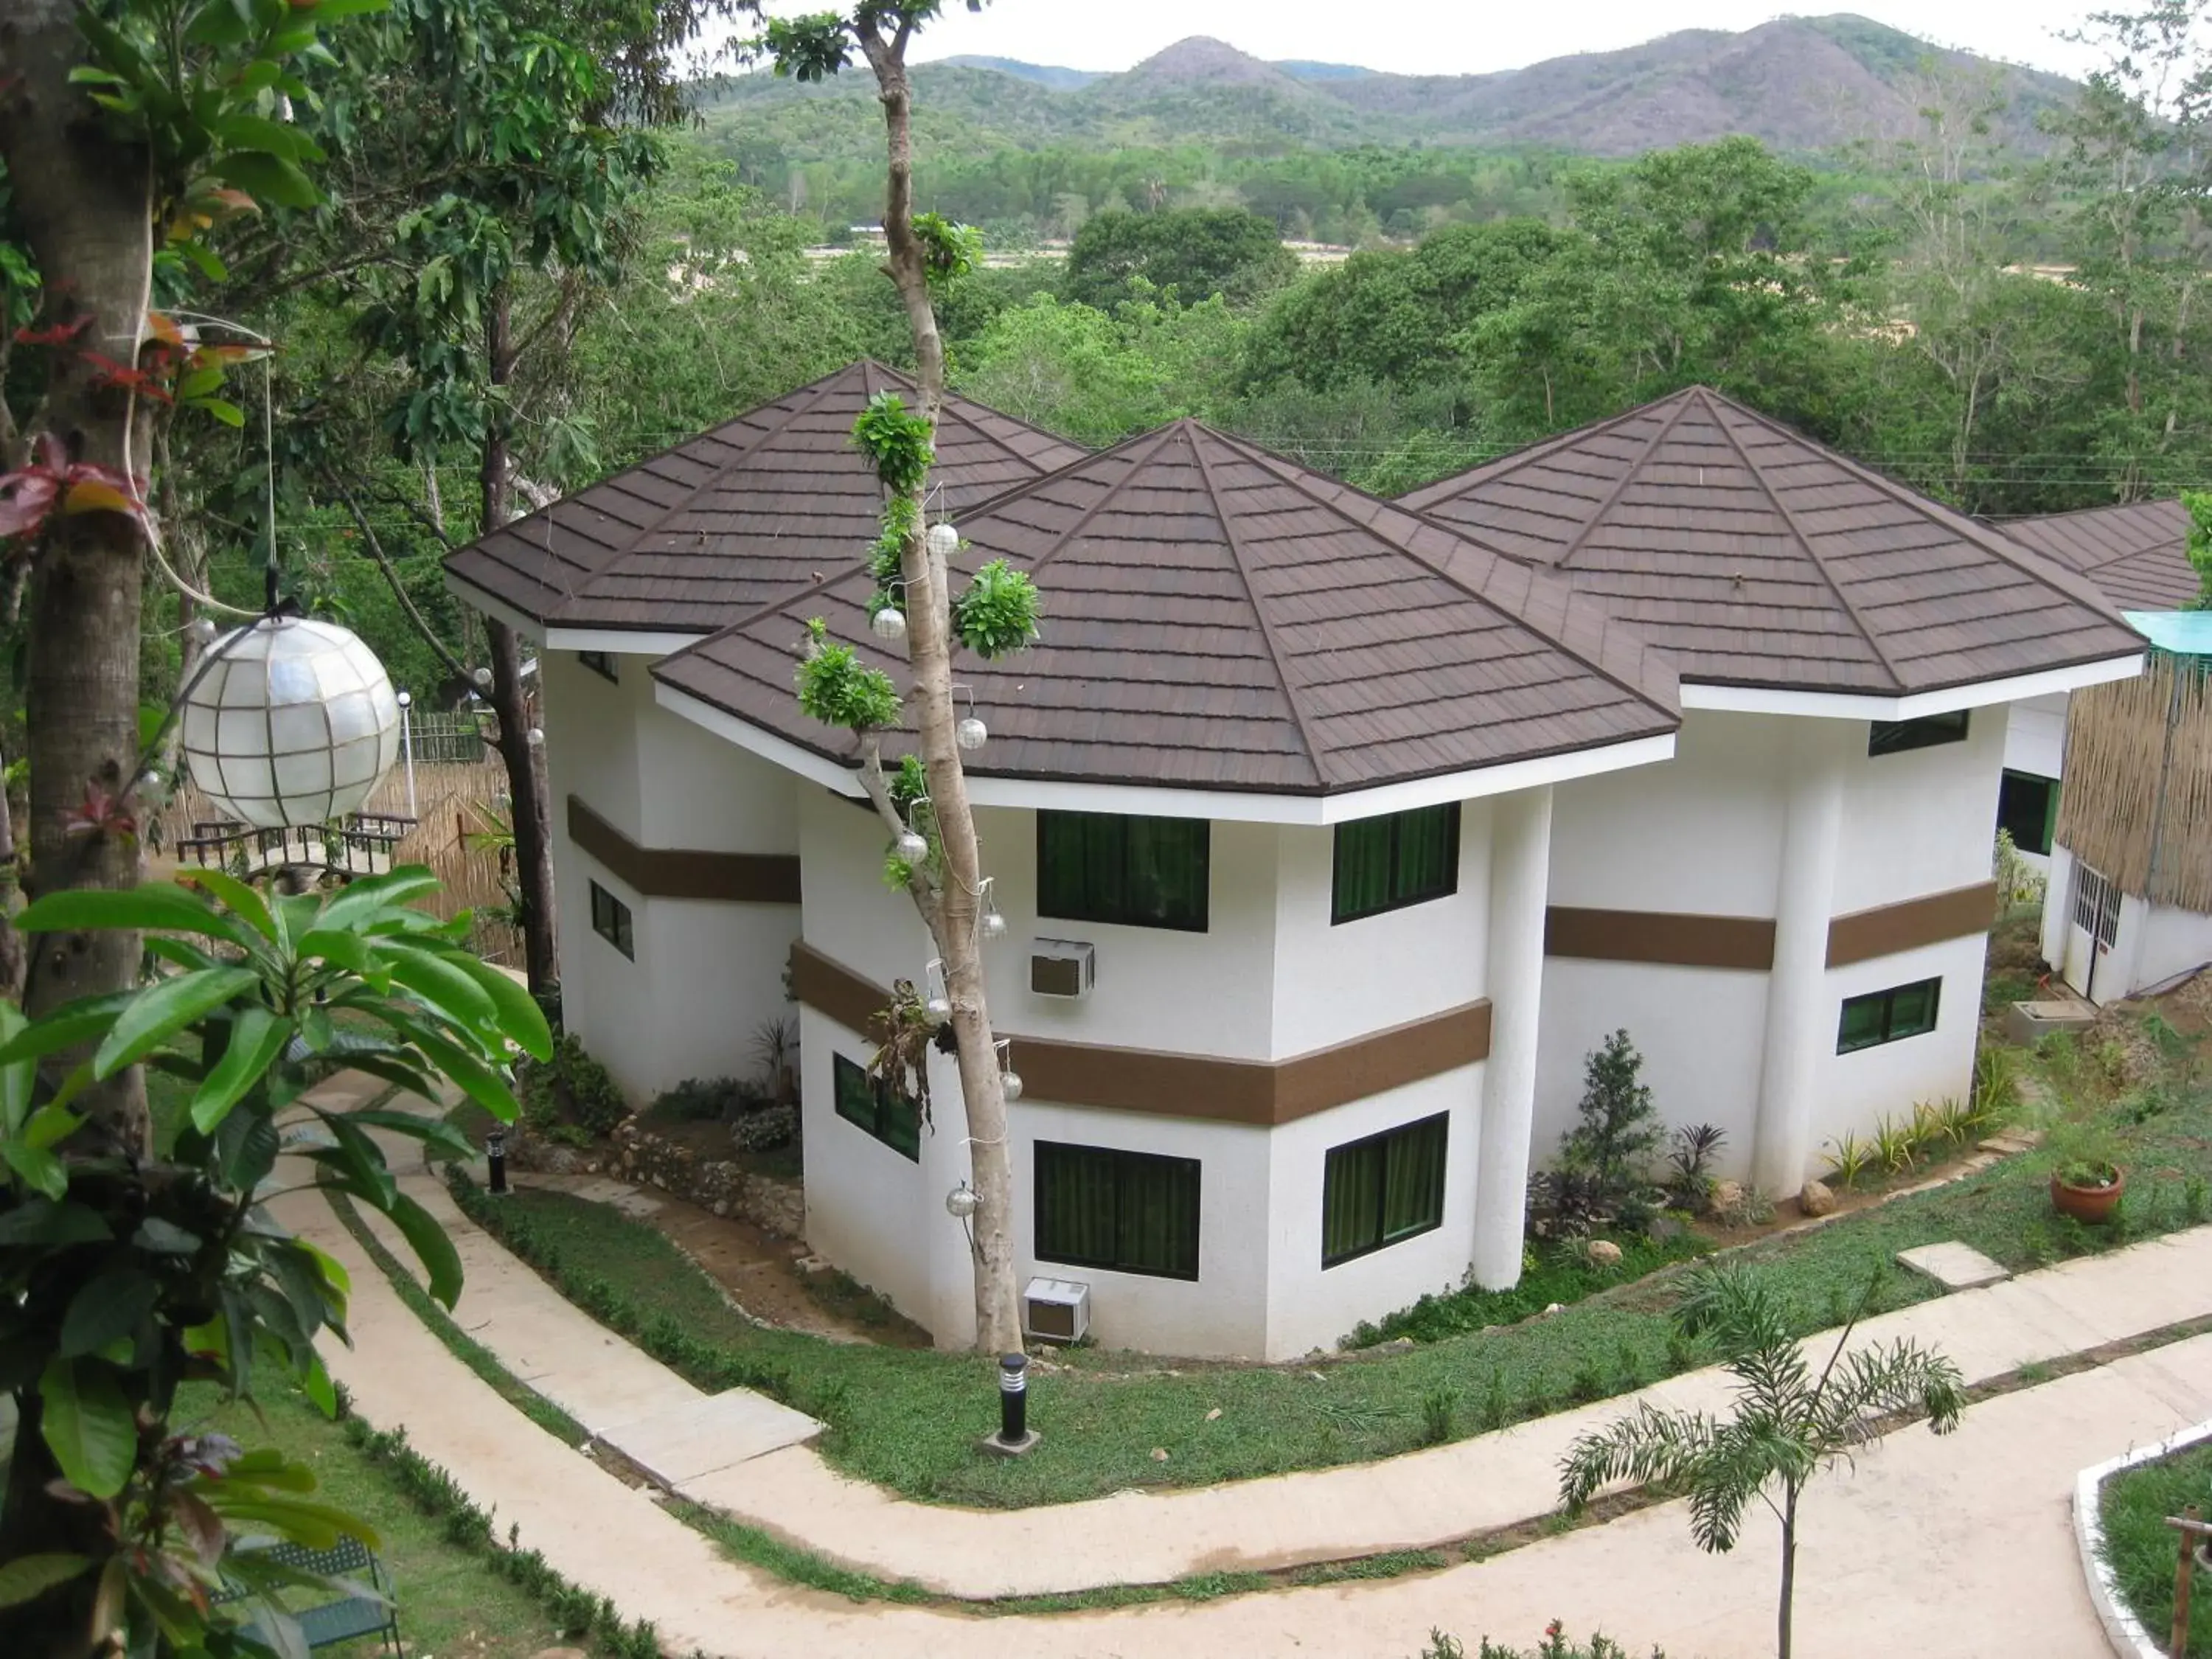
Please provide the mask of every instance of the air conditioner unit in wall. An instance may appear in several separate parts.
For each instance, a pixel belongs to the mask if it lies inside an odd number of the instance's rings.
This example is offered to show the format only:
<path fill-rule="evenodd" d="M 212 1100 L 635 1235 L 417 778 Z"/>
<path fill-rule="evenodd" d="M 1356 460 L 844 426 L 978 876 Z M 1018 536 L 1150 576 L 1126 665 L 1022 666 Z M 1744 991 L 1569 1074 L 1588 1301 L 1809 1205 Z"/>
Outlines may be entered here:
<path fill-rule="evenodd" d="M 1095 951 L 1091 943 L 1040 938 L 1032 940 L 1029 987 L 1035 994 L 1063 999 L 1080 999 L 1089 995 L 1095 983 Z"/>
<path fill-rule="evenodd" d="M 1023 1310 L 1025 1334 L 1039 1340 L 1064 1344 L 1077 1342 L 1087 1335 L 1090 1321 L 1090 1287 L 1086 1283 L 1038 1278 L 1031 1279 L 1024 1289 Z"/>

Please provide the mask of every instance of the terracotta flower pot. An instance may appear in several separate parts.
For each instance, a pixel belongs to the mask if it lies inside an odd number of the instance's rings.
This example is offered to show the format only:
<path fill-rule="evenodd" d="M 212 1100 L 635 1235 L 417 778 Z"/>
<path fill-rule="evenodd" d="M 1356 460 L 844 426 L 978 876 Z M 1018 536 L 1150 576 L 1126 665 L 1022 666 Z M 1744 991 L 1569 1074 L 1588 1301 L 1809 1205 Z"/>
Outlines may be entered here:
<path fill-rule="evenodd" d="M 2055 1172 L 2051 1179 L 2051 1195 L 2055 1211 L 2087 1224 L 2106 1222 L 2125 1192 L 2125 1170 L 2116 1170 L 2116 1178 L 2108 1187 L 2077 1186 L 2063 1182 Z"/>

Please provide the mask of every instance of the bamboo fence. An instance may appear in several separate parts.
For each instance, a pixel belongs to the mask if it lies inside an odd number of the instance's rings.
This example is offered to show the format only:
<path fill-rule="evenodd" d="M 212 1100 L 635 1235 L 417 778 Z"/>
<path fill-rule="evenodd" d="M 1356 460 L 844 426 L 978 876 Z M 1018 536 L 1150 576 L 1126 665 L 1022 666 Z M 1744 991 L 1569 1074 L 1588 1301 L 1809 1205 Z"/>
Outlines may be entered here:
<path fill-rule="evenodd" d="M 2069 704 L 2063 791 L 2055 835 L 2057 842 L 2128 893 L 2202 913 L 2212 913 L 2212 706 L 2203 660 L 2154 651 L 2142 676 L 2073 693 Z"/>
<path fill-rule="evenodd" d="M 506 772 L 495 750 L 486 748 L 484 760 L 471 764 L 418 762 L 415 769 L 416 825 L 393 849 L 392 862 L 427 865 L 440 878 L 442 888 L 427 902 L 428 908 L 447 919 L 466 909 L 473 913 L 472 948 L 487 961 L 520 966 L 524 959 L 520 931 L 496 915 L 510 903 L 501 867 L 513 854 L 468 844 L 469 836 L 481 835 L 507 818 Z M 193 824 L 221 817 L 198 789 L 186 781 L 159 817 L 161 844 L 164 851 L 193 832 Z M 394 768 L 360 810 L 366 814 L 410 817 L 406 772 L 404 763 Z"/>

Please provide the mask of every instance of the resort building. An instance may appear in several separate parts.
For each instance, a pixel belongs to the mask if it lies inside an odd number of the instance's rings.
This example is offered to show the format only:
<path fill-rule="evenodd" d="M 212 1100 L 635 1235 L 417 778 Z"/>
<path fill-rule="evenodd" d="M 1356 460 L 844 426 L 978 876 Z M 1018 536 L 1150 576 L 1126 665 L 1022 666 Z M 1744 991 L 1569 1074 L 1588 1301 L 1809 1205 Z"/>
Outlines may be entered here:
<path fill-rule="evenodd" d="M 955 398 L 934 473 L 967 569 L 1002 556 L 1036 574 L 1043 638 L 997 664 L 957 657 L 959 697 L 988 736 L 966 759 L 988 875 L 989 1004 L 1020 1097 L 1009 1111 L 1021 1271 L 1045 1304 L 1080 1304 L 1099 1340 L 1175 1352 L 1274 1359 L 1304 1352 L 1430 1291 L 1518 1276 L 1527 1177 L 1554 1159 L 1590 1048 L 1626 1026 L 1668 1118 L 1726 1128 L 1730 1170 L 1794 1194 L 1829 1136 L 1968 1087 L 1991 888 L 1987 853 L 2012 702 L 2135 673 L 2142 644 L 2082 579 L 1711 393 L 1694 390 L 1387 504 L 1192 422 L 1091 455 Z M 897 981 L 931 985 L 933 947 L 908 897 L 884 886 L 884 833 L 858 786 L 856 740 L 800 713 L 792 678 L 809 618 L 905 685 L 904 654 L 871 633 L 866 559 L 882 495 L 846 435 L 869 391 L 903 383 L 864 363 L 498 533 L 450 562 L 457 592 L 539 641 L 558 831 L 568 1020 L 640 1102 L 681 1078 L 745 1070 L 751 1028 L 799 1004 L 809 1244 L 955 1346 L 973 1333 L 970 1243 L 945 1201 L 970 1169 L 956 1068 L 933 1061 L 927 1109 L 871 1078 L 872 1023 Z"/>

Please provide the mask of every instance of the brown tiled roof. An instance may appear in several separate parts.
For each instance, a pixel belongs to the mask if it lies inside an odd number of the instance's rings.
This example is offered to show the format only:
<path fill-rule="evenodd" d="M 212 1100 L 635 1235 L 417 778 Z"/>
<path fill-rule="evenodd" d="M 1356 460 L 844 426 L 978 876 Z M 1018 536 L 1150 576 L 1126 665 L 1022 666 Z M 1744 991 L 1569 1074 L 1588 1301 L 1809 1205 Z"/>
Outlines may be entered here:
<path fill-rule="evenodd" d="M 2190 516 L 2178 500 L 2166 499 L 2000 522 L 2002 533 L 2087 578 L 2116 607 L 2156 611 L 2182 609 L 2197 599 L 2201 582 L 2186 554 Z"/>
<path fill-rule="evenodd" d="M 448 571 L 544 625 L 708 634 L 820 573 L 848 562 L 877 535 L 883 494 L 871 466 L 850 440 L 854 420 L 875 392 L 915 392 L 907 376 L 865 359 L 480 538 L 447 560 Z M 1082 457 L 1086 450 L 965 399 L 949 396 L 940 414 L 933 479 L 947 507 L 955 511 Z"/>
<path fill-rule="evenodd" d="M 1924 691 L 2118 656 L 2142 647 L 2092 584 L 1997 534 L 1705 388 L 1696 387 L 1407 494 L 1401 503 L 1506 556 L 1556 571 L 1676 660 L 1686 681 L 1881 696 Z"/>
<path fill-rule="evenodd" d="M 1492 556 L 1395 507 L 1188 420 L 1139 437 L 1003 495 L 962 520 L 963 571 L 998 556 L 1036 573 L 1042 593 L 1042 640 L 995 665 L 960 652 L 954 665 L 991 737 L 966 763 L 974 775 L 1315 795 L 1356 789 L 1668 733 L 1680 720 L 1673 672 L 1662 659 L 1562 582 Z M 850 760 L 854 740 L 802 715 L 793 687 L 804 620 L 815 617 L 906 689 L 905 656 L 886 653 L 868 630 L 869 575 L 856 564 L 656 665 L 662 681 L 824 757 Z"/>

